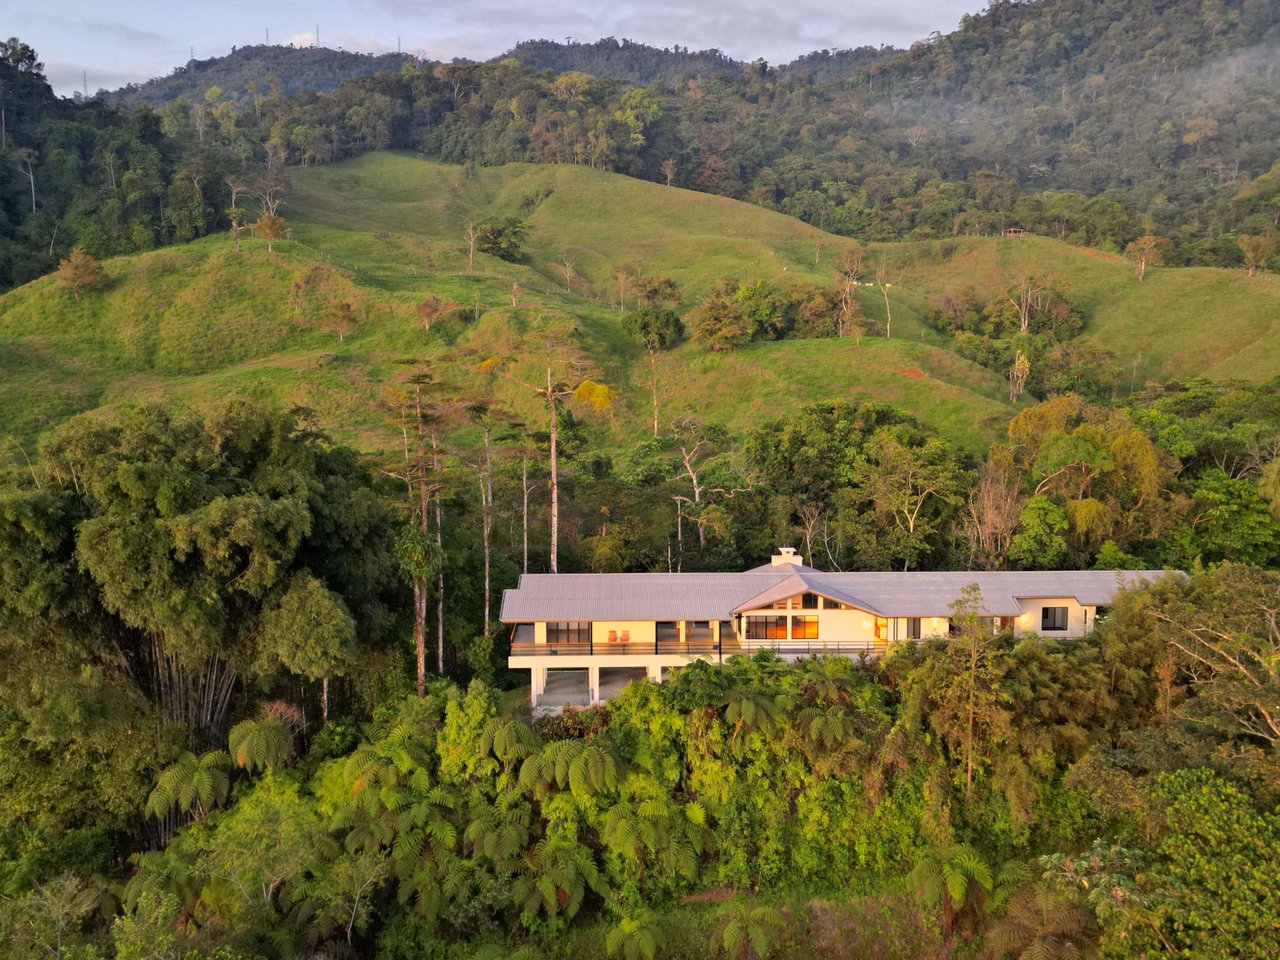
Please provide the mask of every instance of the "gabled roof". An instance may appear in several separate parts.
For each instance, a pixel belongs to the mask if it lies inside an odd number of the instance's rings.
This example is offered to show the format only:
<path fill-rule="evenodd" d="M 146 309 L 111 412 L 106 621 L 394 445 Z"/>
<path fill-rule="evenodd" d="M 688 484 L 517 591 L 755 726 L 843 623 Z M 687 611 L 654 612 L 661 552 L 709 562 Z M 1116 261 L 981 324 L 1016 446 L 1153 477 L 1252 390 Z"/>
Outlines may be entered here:
<path fill-rule="evenodd" d="M 791 572 L 808 573 L 822 573 L 818 569 L 795 562 L 788 561 L 781 563 L 770 563 L 751 568 L 744 572 L 753 574 L 760 573 Z"/>
<path fill-rule="evenodd" d="M 796 573 L 758 595 L 746 599 L 731 611 L 735 614 L 769 607 L 775 602 L 806 593 L 814 593 L 832 600 L 877 614 L 883 615 L 880 610 L 847 592 L 839 585 L 831 583 L 829 578 L 810 568 L 804 568 L 806 572 Z"/>
<path fill-rule="evenodd" d="M 504 591 L 501 620 L 507 623 L 577 620 L 650 621 L 728 619 L 737 613 L 768 608 L 776 601 L 809 591 L 882 617 L 947 617 L 967 585 L 978 584 L 982 600 L 979 613 L 986 616 L 1015 616 L 1022 612 L 1019 600 L 1069 598 L 1087 606 L 1107 605 L 1121 587 L 1159 578 L 1165 571 L 898 572 L 825 573 L 795 564 L 778 565 L 737 573 L 524 574 L 517 589 Z"/>

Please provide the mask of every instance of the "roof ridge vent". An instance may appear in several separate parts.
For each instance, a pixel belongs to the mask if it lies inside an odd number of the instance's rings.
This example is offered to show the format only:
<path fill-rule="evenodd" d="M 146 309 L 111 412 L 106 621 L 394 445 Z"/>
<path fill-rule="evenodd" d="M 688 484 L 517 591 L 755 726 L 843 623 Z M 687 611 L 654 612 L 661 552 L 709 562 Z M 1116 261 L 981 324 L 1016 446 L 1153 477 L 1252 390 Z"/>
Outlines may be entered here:
<path fill-rule="evenodd" d="M 803 556 L 797 554 L 796 548 L 792 547 L 781 547 L 776 554 L 771 557 L 771 562 L 773 566 L 793 565 L 799 566 L 803 566 Z"/>

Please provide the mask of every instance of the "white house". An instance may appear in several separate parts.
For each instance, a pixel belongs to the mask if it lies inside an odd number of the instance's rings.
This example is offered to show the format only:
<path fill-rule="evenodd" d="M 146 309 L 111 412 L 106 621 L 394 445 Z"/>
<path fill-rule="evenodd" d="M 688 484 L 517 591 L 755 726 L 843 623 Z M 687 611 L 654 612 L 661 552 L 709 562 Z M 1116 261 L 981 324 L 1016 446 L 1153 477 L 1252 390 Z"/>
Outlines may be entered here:
<path fill-rule="evenodd" d="M 698 659 L 718 661 L 735 654 L 767 649 L 789 658 L 826 654 L 876 655 L 893 643 L 949 634 L 954 606 L 971 584 L 980 592 L 975 611 L 995 629 L 1063 637 L 1083 637 L 1120 588 L 1160 577 L 1163 571 L 891 572 L 826 573 L 805 565 L 793 549 L 784 548 L 766 565 L 740 573 L 526 574 L 503 596 L 501 621 L 513 627 L 510 668 L 531 671 L 531 699 L 534 706 L 588 705 L 606 699 L 631 680 L 647 677 L 661 683 L 667 669 Z"/>

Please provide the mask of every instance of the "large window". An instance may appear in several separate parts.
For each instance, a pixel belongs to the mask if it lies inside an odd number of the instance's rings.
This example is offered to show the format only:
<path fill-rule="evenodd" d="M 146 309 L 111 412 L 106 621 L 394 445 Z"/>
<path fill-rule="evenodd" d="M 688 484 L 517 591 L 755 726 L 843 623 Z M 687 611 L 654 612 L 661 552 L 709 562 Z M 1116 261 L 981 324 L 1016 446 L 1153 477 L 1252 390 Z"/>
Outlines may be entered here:
<path fill-rule="evenodd" d="M 1068 629 L 1068 608 L 1064 606 L 1042 607 L 1042 620 L 1041 627 L 1042 631 L 1064 631 Z"/>
<path fill-rule="evenodd" d="M 686 624 L 686 641 L 691 642 L 706 643 L 712 641 L 712 633 L 710 621 L 688 621 Z"/>
<path fill-rule="evenodd" d="M 751 640 L 782 640 L 787 638 L 787 616 L 747 616 L 746 621 L 746 639 Z"/>
<path fill-rule="evenodd" d="M 818 616 L 793 616 L 791 627 L 791 638 L 799 640 L 813 640 L 818 639 Z"/>
<path fill-rule="evenodd" d="M 801 595 L 801 608 L 808 610 L 810 609 L 815 610 L 819 608 L 819 600 L 816 594 L 809 592 Z"/>
<path fill-rule="evenodd" d="M 547 622 L 547 643 L 551 644 L 560 643 L 589 643 L 591 639 L 591 621 L 586 621 Z"/>
<path fill-rule="evenodd" d="M 908 618 L 906 621 L 906 639 L 920 640 L 922 635 L 921 626 L 921 618 Z"/>

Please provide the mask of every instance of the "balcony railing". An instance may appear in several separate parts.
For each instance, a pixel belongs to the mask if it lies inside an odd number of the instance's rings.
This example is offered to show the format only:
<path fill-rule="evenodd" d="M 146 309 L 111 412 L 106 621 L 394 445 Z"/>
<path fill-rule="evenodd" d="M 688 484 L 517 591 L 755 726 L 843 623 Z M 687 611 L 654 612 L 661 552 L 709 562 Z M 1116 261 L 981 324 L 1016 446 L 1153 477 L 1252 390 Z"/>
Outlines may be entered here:
<path fill-rule="evenodd" d="M 697 640 L 682 642 L 675 640 L 535 643 L 524 641 L 512 642 L 511 656 L 696 656 L 720 659 L 737 654 L 750 654 L 762 650 L 768 650 L 782 656 L 836 655 L 854 657 L 883 650 L 886 644 L 877 641 L 829 643 L 819 641 L 757 640 L 739 641 L 735 639 L 722 642 L 710 640 Z"/>

